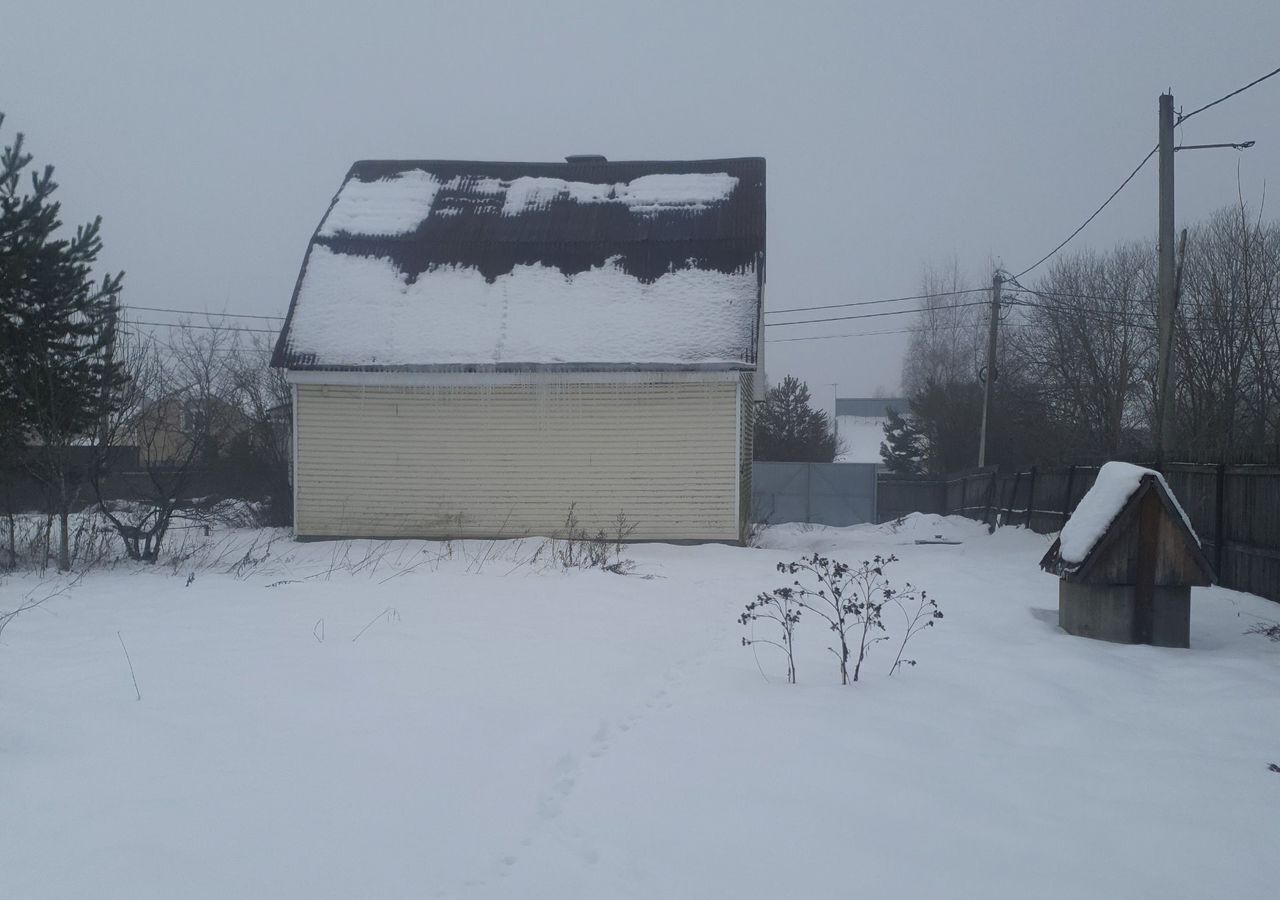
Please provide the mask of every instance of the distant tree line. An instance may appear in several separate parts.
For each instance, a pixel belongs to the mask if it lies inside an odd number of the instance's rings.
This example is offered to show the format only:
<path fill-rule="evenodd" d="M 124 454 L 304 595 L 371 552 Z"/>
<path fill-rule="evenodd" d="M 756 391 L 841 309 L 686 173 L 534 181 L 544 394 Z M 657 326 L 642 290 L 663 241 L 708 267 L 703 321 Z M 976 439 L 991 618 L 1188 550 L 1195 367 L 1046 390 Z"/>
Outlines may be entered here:
<path fill-rule="evenodd" d="M 1005 284 L 987 462 L 1001 465 L 1051 464 L 1109 459 L 1154 460 L 1156 388 L 1156 249 L 1151 242 L 1128 242 L 1105 252 L 1085 249 L 1055 257 L 1035 282 Z M 1223 209 L 1189 229 L 1175 325 L 1174 444 L 1183 460 L 1226 462 L 1275 456 L 1280 436 L 1280 222 L 1266 221 L 1242 203 Z M 976 466 L 986 359 L 988 307 L 973 304 L 975 297 L 955 266 L 926 271 L 921 293 L 927 295 L 903 365 L 903 388 L 910 401 L 911 417 L 890 422 L 881 455 L 895 471 L 940 474 Z"/>

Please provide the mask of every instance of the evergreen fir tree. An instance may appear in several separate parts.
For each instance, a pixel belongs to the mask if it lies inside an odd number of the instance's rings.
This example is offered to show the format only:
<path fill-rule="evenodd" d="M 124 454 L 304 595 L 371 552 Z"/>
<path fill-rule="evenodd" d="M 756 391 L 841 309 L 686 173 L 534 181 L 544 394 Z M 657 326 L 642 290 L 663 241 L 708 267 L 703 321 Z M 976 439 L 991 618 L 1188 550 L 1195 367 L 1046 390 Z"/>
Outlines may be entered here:
<path fill-rule="evenodd" d="M 56 188 L 51 165 L 32 175 L 28 192 L 21 177 L 33 158 L 22 150 L 22 135 L 0 155 L 0 391 L 0 406 L 7 408 L 1 427 L 11 443 L 26 444 L 27 471 L 44 489 L 48 512 L 57 516 L 60 524 L 59 569 L 70 569 L 68 523 L 96 443 L 97 425 L 114 404 L 125 379 L 113 356 L 122 273 L 94 282 L 92 268 L 101 249 L 100 218 L 77 228 L 72 238 L 58 238 L 60 205 L 51 198 Z"/>
<path fill-rule="evenodd" d="M 885 439 L 880 446 L 881 459 L 892 473 L 914 477 L 923 474 L 924 469 L 925 447 L 922 433 L 914 421 L 890 408 L 887 411 L 888 419 L 884 426 Z"/>
<path fill-rule="evenodd" d="M 762 409 L 757 412 L 754 438 L 755 458 L 762 460 L 781 461 L 832 462 L 836 452 L 836 442 L 826 411 L 811 409 L 810 394 L 806 385 L 793 376 L 787 375 L 781 383 L 768 391 Z"/>

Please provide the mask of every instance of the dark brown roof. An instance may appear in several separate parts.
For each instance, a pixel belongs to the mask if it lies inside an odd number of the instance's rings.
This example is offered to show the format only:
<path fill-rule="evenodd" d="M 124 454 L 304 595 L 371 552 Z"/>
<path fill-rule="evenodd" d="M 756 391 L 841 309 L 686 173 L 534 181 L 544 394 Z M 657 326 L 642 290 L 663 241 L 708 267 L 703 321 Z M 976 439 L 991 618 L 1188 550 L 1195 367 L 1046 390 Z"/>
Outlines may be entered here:
<path fill-rule="evenodd" d="M 337 254 L 390 259 L 410 283 L 431 270 L 445 266 L 474 268 L 489 282 L 523 264 L 555 267 L 568 277 L 609 262 L 639 282 L 651 283 L 666 273 L 682 269 L 712 270 L 724 273 L 754 272 L 763 283 L 765 235 L 765 160 L 759 157 L 686 161 L 601 161 L 588 159 L 574 162 L 366 161 L 354 163 L 343 182 L 372 182 L 423 171 L 441 185 L 425 218 L 410 231 L 393 235 L 353 234 L 321 224 L 311 240 L 271 364 L 291 368 L 333 368 L 290 342 L 290 333 L 311 251 L 318 246 Z M 726 173 L 737 180 L 730 194 L 712 202 L 669 203 L 637 213 L 622 202 L 579 202 L 567 193 L 513 210 L 503 208 L 503 195 L 493 192 L 494 181 L 508 184 L 522 178 L 544 178 L 597 185 L 624 184 L 646 176 Z M 755 325 L 735 351 L 740 365 L 755 365 Z"/>

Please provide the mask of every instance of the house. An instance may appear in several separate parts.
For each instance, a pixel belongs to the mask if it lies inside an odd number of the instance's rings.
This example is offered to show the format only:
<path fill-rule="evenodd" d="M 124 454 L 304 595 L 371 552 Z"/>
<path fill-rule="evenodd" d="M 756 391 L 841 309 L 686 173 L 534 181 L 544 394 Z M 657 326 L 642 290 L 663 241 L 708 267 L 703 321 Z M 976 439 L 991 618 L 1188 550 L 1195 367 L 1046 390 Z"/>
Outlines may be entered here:
<path fill-rule="evenodd" d="M 273 357 L 292 385 L 295 528 L 297 537 L 509 537 L 562 530 L 569 509 L 592 534 L 625 516 L 635 540 L 738 541 L 744 536 L 750 493 L 752 406 L 760 370 L 765 237 L 765 161 L 758 158 L 665 162 L 612 162 L 592 155 L 554 163 L 435 161 L 363 161 L 353 165 L 311 240 Z"/>
<path fill-rule="evenodd" d="M 137 447 L 139 463 L 145 467 L 177 466 L 207 462 L 231 441 L 249 430 L 251 424 L 244 412 L 233 404 L 216 397 L 200 397 L 192 388 L 184 388 L 146 402 L 128 424 L 123 436 L 125 443 Z"/>
<path fill-rule="evenodd" d="M 884 427 L 888 420 L 888 411 L 905 416 L 911 416 L 909 401 L 904 398 L 837 398 L 835 402 L 835 431 L 838 441 L 839 452 L 835 462 L 883 464 L 879 447 L 884 439 Z"/>

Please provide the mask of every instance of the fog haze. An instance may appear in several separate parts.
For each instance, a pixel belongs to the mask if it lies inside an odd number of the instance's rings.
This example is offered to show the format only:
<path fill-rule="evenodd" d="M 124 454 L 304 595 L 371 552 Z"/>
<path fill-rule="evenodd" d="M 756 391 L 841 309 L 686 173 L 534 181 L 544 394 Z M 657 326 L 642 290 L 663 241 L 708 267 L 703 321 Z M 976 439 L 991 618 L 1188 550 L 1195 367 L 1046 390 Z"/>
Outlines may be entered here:
<path fill-rule="evenodd" d="M 1178 105 L 1191 110 L 1280 65 L 1280 3 L 996 3 L 594 3 L 122 4 L 45 2 L 14 5 L 5 11 L 0 91 L 4 144 L 20 129 L 39 164 L 55 164 L 67 223 L 104 216 L 105 267 L 126 270 L 125 304 L 283 316 L 307 241 L 352 161 L 365 157 L 558 160 L 569 153 L 602 153 L 613 159 L 764 155 L 769 165 L 767 310 L 915 293 L 925 264 L 956 260 L 974 286 L 988 281 L 992 262 L 1017 270 L 1031 264 L 1083 221 L 1155 143 L 1157 95 L 1171 87 Z M 1278 78 L 1193 119 L 1179 136 L 1186 143 L 1255 139 L 1254 150 L 1178 154 L 1178 227 L 1237 199 L 1237 165 L 1244 198 L 1256 205 L 1280 174 L 1280 85 Z M 768 344 L 768 376 L 798 374 L 828 406 L 836 382 L 843 397 L 897 390 L 905 333 Z M 1155 235 L 1155 166 L 1151 166 L 1079 237 L 1081 247 Z M 901 330 L 911 317 L 889 317 L 770 329 L 771 338 Z"/>

